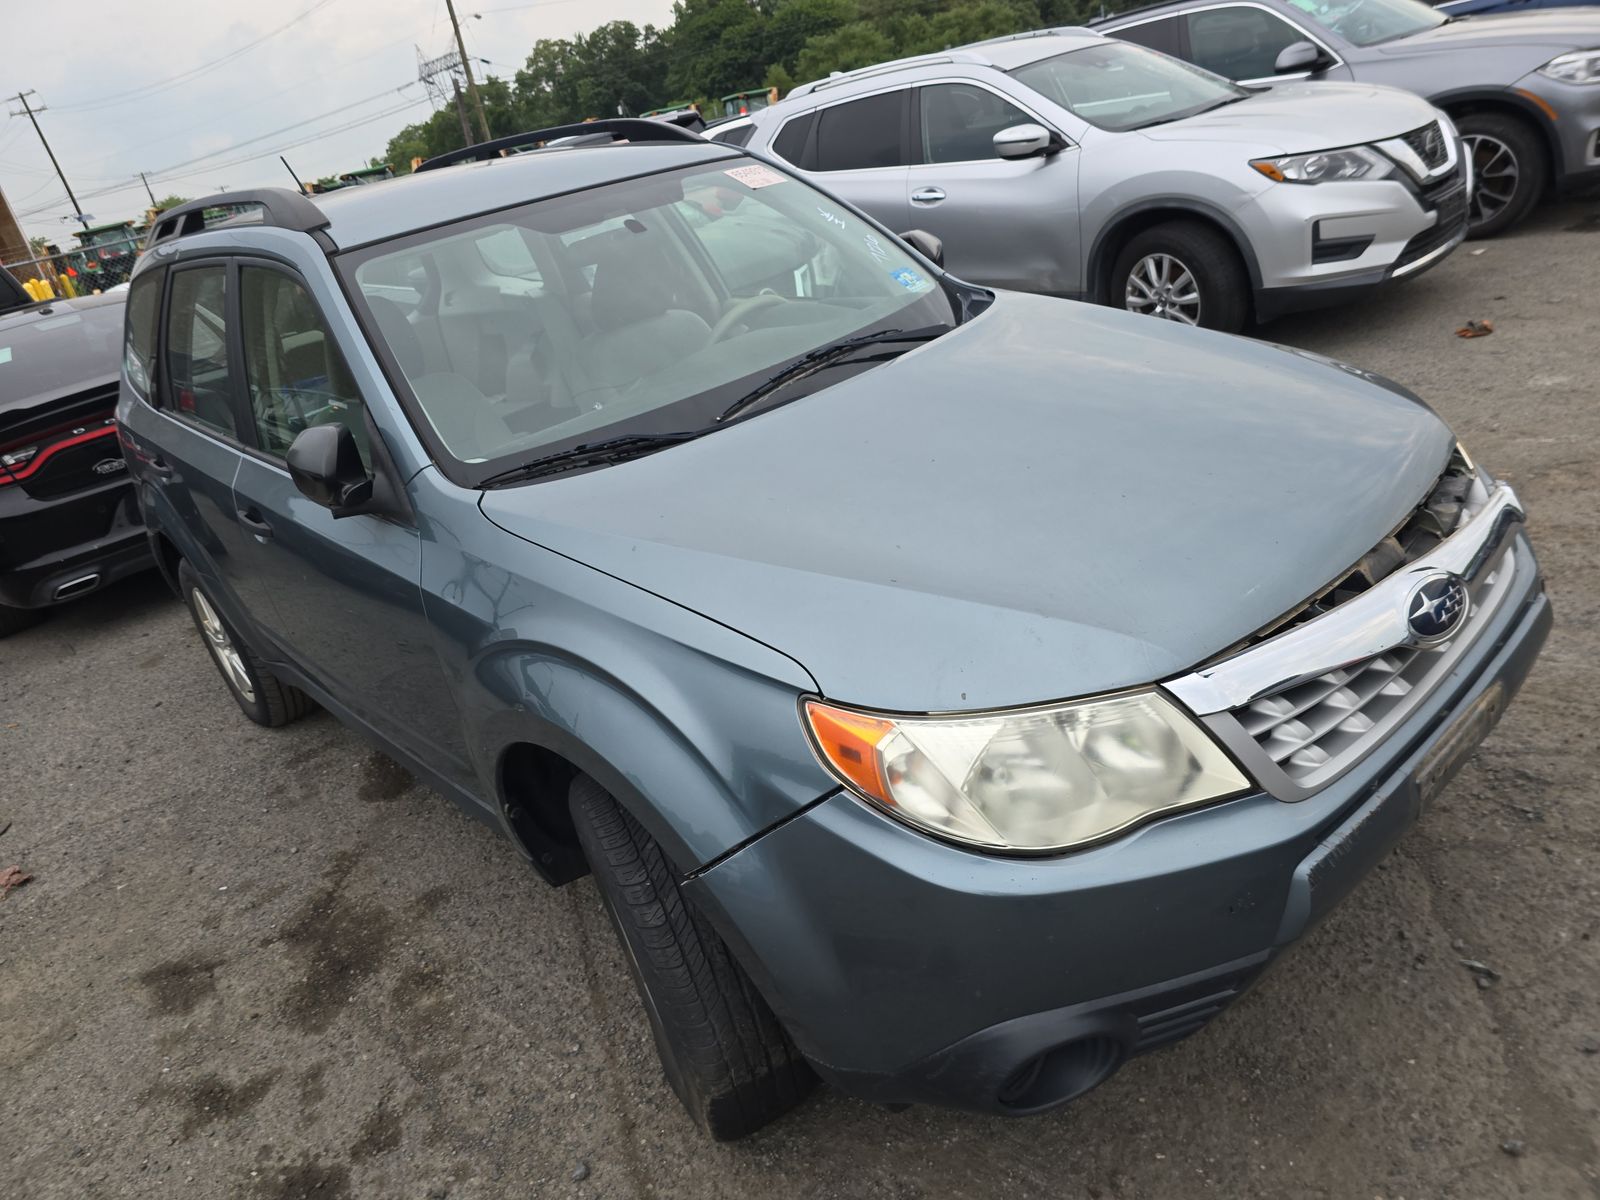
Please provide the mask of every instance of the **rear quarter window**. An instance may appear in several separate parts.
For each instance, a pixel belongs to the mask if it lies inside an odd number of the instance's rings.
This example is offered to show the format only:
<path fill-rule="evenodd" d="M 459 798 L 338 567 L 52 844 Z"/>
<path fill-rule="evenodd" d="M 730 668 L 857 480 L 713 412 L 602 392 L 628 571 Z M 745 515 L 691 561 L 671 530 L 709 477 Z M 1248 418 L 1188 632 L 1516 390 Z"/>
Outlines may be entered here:
<path fill-rule="evenodd" d="M 131 282 L 126 308 L 124 348 L 124 368 L 129 383 L 137 395 L 146 400 L 150 399 L 155 370 L 157 330 L 161 293 L 166 273 L 164 269 L 145 271 Z"/>

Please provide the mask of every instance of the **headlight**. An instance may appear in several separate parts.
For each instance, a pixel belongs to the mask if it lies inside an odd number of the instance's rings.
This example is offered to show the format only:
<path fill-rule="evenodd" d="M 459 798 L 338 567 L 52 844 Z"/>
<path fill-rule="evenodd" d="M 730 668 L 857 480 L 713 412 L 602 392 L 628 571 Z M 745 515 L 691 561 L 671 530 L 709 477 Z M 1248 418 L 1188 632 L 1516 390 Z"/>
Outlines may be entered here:
<path fill-rule="evenodd" d="M 853 792 L 905 822 L 942 837 L 987 849 L 1033 853 L 1062 850 L 1099 840 L 1153 817 L 1248 791 L 1251 782 L 1200 726 L 1157 691 L 995 713 L 943 716 L 894 716 L 805 701 L 804 714 L 821 760 Z"/>
<path fill-rule="evenodd" d="M 1569 83 L 1582 84 L 1600 83 L 1600 48 L 1562 54 L 1538 69 L 1540 74 Z"/>
<path fill-rule="evenodd" d="M 1362 179 L 1380 179 L 1392 173 L 1393 165 L 1388 159 L 1364 147 L 1349 148 L 1251 161 L 1251 166 L 1263 175 L 1278 182 L 1307 183 Z"/>

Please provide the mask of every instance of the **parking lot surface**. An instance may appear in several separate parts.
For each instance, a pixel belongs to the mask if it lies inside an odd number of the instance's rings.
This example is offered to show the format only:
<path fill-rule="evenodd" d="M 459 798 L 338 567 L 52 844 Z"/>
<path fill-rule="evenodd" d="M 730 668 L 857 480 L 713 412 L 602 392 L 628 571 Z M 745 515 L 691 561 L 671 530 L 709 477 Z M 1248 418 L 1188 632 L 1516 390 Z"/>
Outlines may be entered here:
<path fill-rule="evenodd" d="M 35 878 L 0 903 L 0 1195 L 24 1197 L 619 1197 L 1465 1197 L 1600 1195 L 1600 575 L 1600 371 L 1594 343 L 1600 203 L 1552 205 L 1512 237 L 1466 246 L 1437 270 L 1364 306 L 1281 320 L 1260 335 L 1388 373 L 1423 394 L 1455 427 L 1470 451 L 1520 490 L 1558 619 L 1540 664 L 1502 725 L 1386 864 L 1237 1006 L 1192 1040 L 1133 1063 L 1087 1098 L 1049 1116 L 1010 1122 L 920 1108 L 894 1114 L 826 1091 L 756 1138 L 727 1147 L 702 1141 L 662 1080 L 644 1017 L 590 880 L 556 892 L 541 884 L 512 847 L 429 791 L 322 712 L 280 732 L 255 728 L 238 713 L 179 606 L 151 574 L 80 603 L 0 647 L 0 866 L 19 864 Z M 1492 320 L 1492 336 L 1466 341 L 1452 334 L 1468 317 Z"/>

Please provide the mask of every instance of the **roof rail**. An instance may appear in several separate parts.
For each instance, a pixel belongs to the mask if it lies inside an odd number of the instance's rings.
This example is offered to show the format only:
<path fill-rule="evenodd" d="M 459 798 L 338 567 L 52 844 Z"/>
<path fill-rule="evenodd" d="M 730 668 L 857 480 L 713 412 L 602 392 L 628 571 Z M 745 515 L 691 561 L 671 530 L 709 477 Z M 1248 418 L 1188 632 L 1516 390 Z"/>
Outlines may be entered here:
<path fill-rule="evenodd" d="M 909 57 L 846 72 L 835 73 L 824 78 L 802 84 L 792 89 L 786 98 L 792 98 L 867 78 L 935 65 L 944 65 L 960 62 L 977 62 L 975 56 L 956 51 Z"/>
<path fill-rule="evenodd" d="M 972 48 L 1044 37 L 1080 35 L 1092 32 L 1084 25 L 1041 28 L 999 36 L 968 44 L 968 48 Z M 1174 0 L 1160 0 L 1164 4 Z"/>
<path fill-rule="evenodd" d="M 1108 12 L 1105 4 L 1102 0 L 1099 13 L 1086 23 L 1089 28 L 1103 23 L 1133 15 L 1166 8 L 1174 4 L 1177 0 L 1158 0 Z"/>
<path fill-rule="evenodd" d="M 613 141 L 703 143 L 705 139 L 687 129 L 672 123 L 644 118 L 610 118 L 528 131 L 476 144 L 430 158 L 415 168 L 418 173 L 464 162 L 485 161 L 501 157 L 503 152 L 563 138 L 609 134 Z"/>
<path fill-rule="evenodd" d="M 268 187 L 220 193 L 187 202 L 162 213 L 151 226 L 145 245 L 146 249 L 168 240 L 200 232 L 205 228 L 205 212 L 209 209 L 259 207 L 264 224 L 310 234 L 328 227 L 331 221 L 318 206 L 302 195 L 285 188 Z"/>

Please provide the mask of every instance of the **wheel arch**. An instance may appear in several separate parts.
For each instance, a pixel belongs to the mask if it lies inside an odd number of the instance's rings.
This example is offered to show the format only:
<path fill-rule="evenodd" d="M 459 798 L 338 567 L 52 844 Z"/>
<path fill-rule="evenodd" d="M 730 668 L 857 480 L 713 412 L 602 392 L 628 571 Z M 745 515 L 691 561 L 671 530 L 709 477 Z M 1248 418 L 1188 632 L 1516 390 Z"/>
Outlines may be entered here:
<path fill-rule="evenodd" d="M 1112 303 L 1110 292 L 1110 275 L 1118 256 L 1130 240 L 1148 229 L 1171 220 L 1190 220 L 1209 225 L 1226 238 L 1245 266 L 1253 296 L 1262 288 L 1261 270 L 1248 237 L 1233 217 L 1219 208 L 1190 197 L 1167 196 L 1147 198 L 1125 207 L 1104 223 L 1090 249 L 1087 278 L 1090 298 L 1099 303 Z"/>
<path fill-rule="evenodd" d="M 1553 185 L 1563 172 L 1563 155 L 1559 137 L 1551 122 L 1534 101 L 1511 89 L 1461 88 L 1430 96 L 1429 101 L 1453 118 L 1479 113 L 1496 113 L 1514 118 L 1537 133 L 1547 152 L 1545 187 Z"/>

